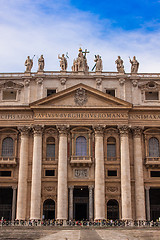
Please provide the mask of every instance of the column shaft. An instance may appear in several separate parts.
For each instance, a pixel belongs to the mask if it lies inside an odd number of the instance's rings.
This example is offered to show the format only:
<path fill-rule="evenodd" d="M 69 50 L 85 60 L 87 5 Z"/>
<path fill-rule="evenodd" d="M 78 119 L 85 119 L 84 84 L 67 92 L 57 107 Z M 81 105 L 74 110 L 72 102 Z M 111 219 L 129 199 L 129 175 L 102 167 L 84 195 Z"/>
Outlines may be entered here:
<path fill-rule="evenodd" d="M 58 168 L 58 186 L 57 205 L 57 219 L 67 220 L 68 216 L 68 197 L 67 178 L 67 133 L 66 129 L 67 130 L 65 126 L 60 126 L 62 127 L 58 127 L 59 131 L 59 149 Z"/>
<path fill-rule="evenodd" d="M 150 204 L 149 191 L 150 187 L 146 187 L 146 210 L 147 220 L 150 221 Z"/>
<path fill-rule="evenodd" d="M 121 192 L 122 210 L 122 219 L 127 220 L 131 220 L 132 218 L 131 198 L 131 183 L 130 170 L 130 166 L 129 147 L 128 130 L 128 126 L 124 126 L 120 128 L 121 138 Z"/>
<path fill-rule="evenodd" d="M 97 127 L 96 129 L 95 127 L 95 219 L 105 219 L 105 184 L 104 167 L 104 160 L 103 135 L 103 130 L 101 127 Z"/>
<path fill-rule="evenodd" d="M 145 199 L 144 186 L 143 171 L 142 152 L 141 133 L 141 129 L 137 127 L 138 128 L 134 128 L 134 163 L 135 181 L 135 198 L 136 216 L 136 220 L 144 220 L 146 219 L 145 210 Z"/>
<path fill-rule="evenodd" d="M 34 129 L 34 138 L 33 151 L 33 155 L 32 172 L 32 176 L 31 195 L 31 206 L 30 219 L 40 219 L 41 217 L 40 209 L 41 203 L 41 177 L 42 159 L 42 130 L 41 126 L 35 126 Z"/>
<path fill-rule="evenodd" d="M 73 220 L 73 191 L 74 187 L 72 186 L 70 186 L 69 189 L 69 220 Z"/>
<path fill-rule="evenodd" d="M 23 127 L 19 129 L 21 132 L 21 139 L 20 152 L 19 171 L 18 184 L 17 203 L 17 214 L 16 218 L 20 220 L 25 220 L 26 218 L 27 199 L 27 187 L 28 169 L 28 148 L 29 140 L 28 133 L 29 129 L 27 127 Z"/>
<path fill-rule="evenodd" d="M 93 220 L 93 186 L 89 186 L 89 219 L 90 221 Z"/>
<path fill-rule="evenodd" d="M 12 205 L 12 221 L 14 221 L 16 217 L 16 196 L 17 188 L 13 187 L 13 192 Z"/>

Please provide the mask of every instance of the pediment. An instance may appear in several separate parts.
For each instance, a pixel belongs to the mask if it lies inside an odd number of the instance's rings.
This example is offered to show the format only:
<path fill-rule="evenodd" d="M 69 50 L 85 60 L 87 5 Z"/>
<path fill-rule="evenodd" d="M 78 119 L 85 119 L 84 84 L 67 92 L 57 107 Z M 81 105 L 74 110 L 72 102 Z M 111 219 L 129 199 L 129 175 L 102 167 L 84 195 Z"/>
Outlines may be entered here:
<path fill-rule="evenodd" d="M 9 89 L 19 89 L 24 87 L 24 85 L 20 83 L 16 83 L 10 80 L 5 82 L 1 84 L 0 83 L 0 88 Z"/>
<path fill-rule="evenodd" d="M 39 100 L 30 104 L 31 108 L 131 108 L 132 104 L 125 101 L 102 92 L 98 90 L 83 84 L 78 84 L 55 94 Z"/>

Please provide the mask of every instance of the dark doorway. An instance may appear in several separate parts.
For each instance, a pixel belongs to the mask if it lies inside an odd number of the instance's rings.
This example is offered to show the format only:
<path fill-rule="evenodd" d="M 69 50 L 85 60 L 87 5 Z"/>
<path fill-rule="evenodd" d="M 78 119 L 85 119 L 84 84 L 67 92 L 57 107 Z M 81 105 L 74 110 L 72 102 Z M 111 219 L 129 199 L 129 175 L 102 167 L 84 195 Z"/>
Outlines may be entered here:
<path fill-rule="evenodd" d="M 0 188 L 0 218 L 1 220 L 3 216 L 3 219 L 7 220 L 11 220 L 12 216 L 12 200 L 13 192 L 12 188 Z"/>
<path fill-rule="evenodd" d="M 117 201 L 118 200 L 111 199 L 113 200 L 109 200 L 107 204 L 107 219 L 118 220 L 119 218 L 119 205 Z"/>
<path fill-rule="evenodd" d="M 73 194 L 74 198 L 74 219 L 77 220 L 85 220 L 87 219 L 88 221 L 89 215 L 89 194 L 88 187 L 78 187 L 74 188 Z"/>
<path fill-rule="evenodd" d="M 55 204 L 54 200 L 50 199 L 48 199 L 44 201 L 43 206 L 43 219 L 47 219 L 45 220 L 51 219 L 55 219 Z"/>
<path fill-rule="evenodd" d="M 151 220 L 152 220 L 156 221 L 154 220 L 159 219 L 160 215 L 160 188 L 153 188 L 155 189 L 150 189 L 150 210 Z"/>

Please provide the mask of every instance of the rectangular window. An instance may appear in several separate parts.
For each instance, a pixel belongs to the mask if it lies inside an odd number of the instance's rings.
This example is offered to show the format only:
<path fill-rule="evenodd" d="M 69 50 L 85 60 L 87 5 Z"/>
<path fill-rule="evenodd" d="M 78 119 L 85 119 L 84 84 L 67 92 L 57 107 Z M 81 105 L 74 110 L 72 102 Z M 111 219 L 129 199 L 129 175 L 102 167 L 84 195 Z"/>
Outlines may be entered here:
<path fill-rule="evenodd" d="M 113 89 L 107 89 L 106 92 L 108 94 L 115 97 L 115 90 Z"/>
<path fill-rule="evenodd" d="M 51 169 L 53 170 L 45 170 L 45 176 L 55 176 L 55 170 Z"/>
<path fill-rule="evenodd" d="M 145 100 L 159 100 L 159 93 L 157 92 L 145 92 Z"/>
<path fill-rule="evenodd" d="M 150 174 L 151 177 L 160 177 L 160 171 L 151 171 Z"/>
<path fill-rule="evenodd" d="M 108 170 L 108 176 L 117 176 L 117 170 Z"/>
<path fill-rule="evenodd" d="M 47 89 L 47 97 L 51 95 L 56 93 L 56 89 Z"/>
<path fill-rule="evenodd" d="M 16 100 L 17 91 L 10 90 L 7 90 L 3 91 L 3 94 L 2 99 L 5 100 Z"/>
<path fill-rule="evenodd" d="M 11 177 L 11 171 L 0 171 L 0 177 Z"/>

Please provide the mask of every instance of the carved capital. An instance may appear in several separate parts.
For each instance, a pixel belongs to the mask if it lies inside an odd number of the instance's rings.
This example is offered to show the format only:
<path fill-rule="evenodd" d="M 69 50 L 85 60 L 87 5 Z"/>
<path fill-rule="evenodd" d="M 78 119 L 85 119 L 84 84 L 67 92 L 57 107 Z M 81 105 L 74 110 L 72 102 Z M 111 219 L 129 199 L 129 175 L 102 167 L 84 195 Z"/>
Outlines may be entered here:
<path fill-rule="evenodd" d="M 129 126 L 125 125 L 121 126 L 119 126 L 119 131 L 122 136 L 128 136 L 128 134 L 130 130 Z"/>
<path fill-rule="evenodd" d="M 69 127 L 66 125 L 57 125 L 57 129 L 59 132 L 59 134 L 63 134 L 67 135 Z"/>
<path fill-rule="evenodd" d="M 24 82 L 24 84 L 27 88 L 30 84 L 30 79 L 25 79 Z"/>
<path fill-rule="evenodd" d="M 94 187 L 93 185 L 89 185 L 88 187 L 89 191 L 93 191 Z"/>
<path fill-rule="evenodd" d="M 43 126 L 39 125 L 34 125 L 33 128 L 33 133 L 36 135 L 41 135 L 43 130 Z"/>
<path fill-rule="evenodd" d="M 94 125 L 93 128 L 96 136 L 97 135 L 103 135 L 104 131 L 104 126 L 102 125 Z"/>
<path fill-rule="evenodd" d="M 138 80 L 134 79 L 133 81 L 132 79 L 132 83 L 133 87 L 137 87 L 138 83 Z"/>
<path fill-rule="evenodd" d="M 134 137 L 138 138 L 141 137 L 142 132 L 142 128 L 141 128 L 137 126 L 133 127 L 132 129 Z"/>
<path fill-rule="evenodd" d="M 119 83 L 122 87 L 124 85 L 125 81 L 125 79 L 124 78 L 120 78 L 119 81 Z"/>
<path fill-rule="evenodd" d="M 30 127 L 25 126 L 21 126 L 19 127 L 18 128 L 19 132 L 20 130 L 21 136 L 27 136 L 29 134 L 30 128 Z"/>
<path fill-rule="evenodd" d="M 36 82 L 38 85 L 42 85 L 43 81 L 43 78 L 38 78 L 37 77 Z"/>
<path fill-rule="evenodd" d="M 99 87 L 102 83 L 102 79 L 100 78 L 96 78 L 96 83 Z"/>
<path fill-rule="evenodd" d="M 150 190 L 150 186 L 145 186 L 145 190 Z"/>
<path fill-rule="evenodd" d="M 73 185 L 70 185 L 69 188 L 70 191 L 73 191 L 74 187 Z"/>
<path fill-rule="evenodd" d="M 61 85 L 65 85 L 67 80 L 66 78 L 62 78 L 60 79 Z"/>

